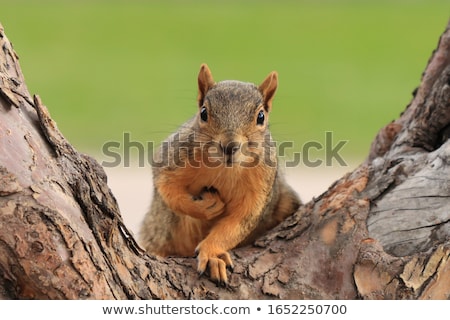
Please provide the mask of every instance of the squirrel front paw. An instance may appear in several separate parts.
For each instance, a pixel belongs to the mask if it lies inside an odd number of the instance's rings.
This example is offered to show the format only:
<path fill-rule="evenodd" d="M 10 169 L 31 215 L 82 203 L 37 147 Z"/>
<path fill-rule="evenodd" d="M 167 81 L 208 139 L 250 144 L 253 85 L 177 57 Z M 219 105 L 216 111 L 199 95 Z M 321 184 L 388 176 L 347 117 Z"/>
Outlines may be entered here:
<path fill-rule="evenodd" d="M 222 214 L 225 209 L 225 205 L 221 199 L 216 189 L 212 188 L 205 188 L 199 196 L 193 197 L 193 199 L 197 207 L 198 214 L 202 215 L 205 219 L 210 220 Z"/>
<path fill-rule="evenodd" d="M 197 255 L 198 265 L 197 270 L 200 275 L 203 275 L 209 268 L 209 275 L 212 281 L 219 285 L 226 285 L 228 280 L 227 273 L 227 268 L 232 270 L 233 266 L 230 254 L 227 251 L 216 248 L 209 246 L 202 241 L 197 247 L 195 251 Z"/>

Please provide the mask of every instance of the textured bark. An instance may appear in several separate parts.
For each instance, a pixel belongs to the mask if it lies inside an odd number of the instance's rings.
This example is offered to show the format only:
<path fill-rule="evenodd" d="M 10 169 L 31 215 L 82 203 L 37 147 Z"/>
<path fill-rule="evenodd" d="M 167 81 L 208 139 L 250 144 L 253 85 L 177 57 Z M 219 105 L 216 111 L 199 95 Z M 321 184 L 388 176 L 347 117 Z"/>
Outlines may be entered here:
<path fill-rule="evenodd" d="M 115 198 L 107 186 L 105 173 L 95 160 L 76 151 L 59 131 L 39 97 L 30 97 L 15 53 L 0 26 L 0 217 L 0 298 L 69 299 L 278 299 L 441 299 L 450 297 L 450 102 L 450 28 L 446 29 L 424 73 L 420 87 L 416 91 L 411 103 L 399 118 L 382 129 L 373 142 L 369 156 L 357 169 L 338 180 L 323 194 L 302 207 L 292 216 L 253 245 L 233 250 L 235 266 L 227 287 L 218 287 L 207 279 L 196 274 L 196 261 L 192 258 L 175 258 L 161 259 L 145 255 L 123 223 Z"/>

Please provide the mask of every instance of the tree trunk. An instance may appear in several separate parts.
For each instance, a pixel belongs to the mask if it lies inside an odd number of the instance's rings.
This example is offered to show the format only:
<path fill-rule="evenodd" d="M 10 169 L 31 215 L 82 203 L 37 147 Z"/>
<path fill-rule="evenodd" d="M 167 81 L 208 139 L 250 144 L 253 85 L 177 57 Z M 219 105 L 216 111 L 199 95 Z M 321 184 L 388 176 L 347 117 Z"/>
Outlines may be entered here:
<path fill-rule="evenodd" d="M 303 206 L 293 215 L 253 245 L 233 250 L 235 266 L 227 287 L 218 287 L 205 277 L 199 278 L 196 272 L 196 261 L 192 258 L 176 258 L 160 259 L 145 254 L 124 224 L 115 199 L 106 183 L 107 178 L 101 166 L 93 159 L 76 151 L 59 131 L 39 97 L 32 98 L 27 89 L 17 58 L 0 24 L 0 173 L 0 297 L 6 299 L 263 299 L 271 298 L 294 299 L 439 299 L 450 298 L 450 23 L 431 58 L 410 104 L 399 118 L 380 130 L 372 145 L 368 158 L 357 169 L 338 180 L 322 195 Z"/>

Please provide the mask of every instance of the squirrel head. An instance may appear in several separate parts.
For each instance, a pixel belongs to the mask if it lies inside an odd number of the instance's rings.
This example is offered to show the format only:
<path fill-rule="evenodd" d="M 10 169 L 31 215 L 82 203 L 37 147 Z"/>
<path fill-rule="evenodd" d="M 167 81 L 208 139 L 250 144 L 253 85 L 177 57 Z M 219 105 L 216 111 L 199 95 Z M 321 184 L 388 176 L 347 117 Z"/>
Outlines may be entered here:
<path fill-rule="evenodd" d="M 225 163 L 230 164 L 241 162 L 251 162 L 260 158 L 263 153 L 267 154 L 266 148 L 271 148 L 271 138 L 268 126 L 269 113 L 272 107 L 272 102 L 278 83 L 278 76 L 275 71 L 271 72 L 259 86 L 255 84 L 232 80 L 221 81 L 216 83 L 213 78 L 210 70 L 206 64 L 202 64 L 198 77 L 198 112 L 196 118 L 196 124 L 200 142 L 208 143 L 212 146 L 208 150 L 208 156 L 215 155 L 221 156 Z"/>

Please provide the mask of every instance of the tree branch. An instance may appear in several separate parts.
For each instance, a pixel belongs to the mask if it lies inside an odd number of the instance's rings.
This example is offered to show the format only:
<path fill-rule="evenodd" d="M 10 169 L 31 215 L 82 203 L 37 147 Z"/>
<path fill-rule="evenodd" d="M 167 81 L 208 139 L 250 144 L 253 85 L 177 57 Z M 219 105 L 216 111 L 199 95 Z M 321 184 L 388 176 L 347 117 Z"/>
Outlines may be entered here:
<path fill-rule="evenodd" d="M 445 298 L 450 297 L 449 194 L 450 62 L 450 31 L 448 26 L 425 71 L 422 82 L 411 103 L 400 117 L 380 131 L 373 143 L 367 160 L 355 170 L 334 183 L 326 192 L 306 205 L 276 228 L 250 246 L 233 250 L 235 266 L 227 288 L 218 287 L 205 277 L 198 278 L 194 258 L 175 258 L 161 259 L 145 255 L 123 222 L 115 199 L 107 185 L 107 178 L 101 166 L 93 159 L 76 151 L 60 132 L 39 97 L 30 98 L 15 52 L 0 26 L 0 221 L 0 298 L 69 299 L 253 299 L 271 298 L 292 299 L 325 299 L 386 298 L 390 299 Z"/>

